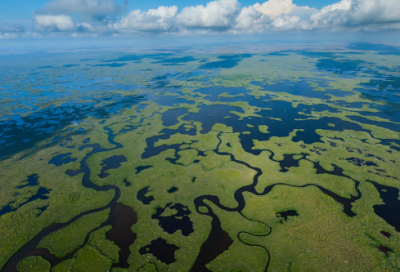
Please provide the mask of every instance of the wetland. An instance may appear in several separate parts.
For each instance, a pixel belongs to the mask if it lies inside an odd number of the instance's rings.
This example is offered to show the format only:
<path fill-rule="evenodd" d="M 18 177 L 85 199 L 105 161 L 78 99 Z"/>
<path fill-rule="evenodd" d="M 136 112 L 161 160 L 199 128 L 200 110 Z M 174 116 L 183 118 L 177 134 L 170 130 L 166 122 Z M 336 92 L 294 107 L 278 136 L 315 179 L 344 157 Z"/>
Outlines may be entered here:
<path fill-rule="evenodd" d="M 313 50 L 293 44 L 290 50 L 266 49 L 261 46 L 241 45 L 230 53 L 222 54 L 222 47 L 177 49 L 157 48 L 136 51 L 108 50 L 84 52 L 52 53 L 50 58 L 41 58 L 27 66 L 22 55 L 9 56 L 7 64 L 0 66 L 1 79 L 0 94 L 0 187 L 0 270 L 9 272 L 50 271 L 284 271 L 288 267 L 295 271 L 399 271 L 400 264 L 400 223 L 398 219 L 400 180 L 400 77 L 398 48 L 386 45 L 358 43 Z"/>

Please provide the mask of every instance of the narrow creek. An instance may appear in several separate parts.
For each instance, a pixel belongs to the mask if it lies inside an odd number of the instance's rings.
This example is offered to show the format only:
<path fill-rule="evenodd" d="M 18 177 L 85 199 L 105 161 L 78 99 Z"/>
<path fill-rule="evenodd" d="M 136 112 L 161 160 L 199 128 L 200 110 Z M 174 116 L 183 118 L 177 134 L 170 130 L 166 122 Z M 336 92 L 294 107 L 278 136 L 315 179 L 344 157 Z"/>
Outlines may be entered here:
<path fill-rule="evenodd" d="M 246 220 L 250 220 L 244 216 L 242 212 L 246 205 L 243 193 L 248 192 L 260 196 L 264 196 L 271 192 L 275 186 L 287 186 L 301 188 L 312 186 L 316 187 L 324 193 L 343 205 L 344 209 L 344 213 L 351 217 L 356 215 L 351 209 L 352 203 L 361 197 L 361 193 L 359 190 L 359 182 L 343 174 L 341 168 L 339 172 L 337 165 L 334 171 L 330 172 L 323 169 L 318 163 L 314 163 L 314 166 L 319 174 L 326 173 L 346 177 L 354 181 L 358 196 L 353 196 L 349 199 L 340 196 L 316 184 L 306 184 L 301 186 L 297 186 L 284 183 L 273 184 L 266 187 L 262 193 L 258 193 L 255 188 L 258 183 L 258 179 L 262 175 L 262 171 L 260 168 L 254 167 L 245 162 L 237 160 L 234 155 L 226 152 L 220 152 L 219 148 L 223 142 L 220 137 L 221 133 L 217 135 L 219 141 L 217 148 L 213 151 L 217 154 L 223 156 L 230 156 L 231 161 L 241 164 L 257 172 L 253 179 L 253 183 L 240 188 L 234 193 L 234 197 L 237 203 L 237 207 L 233 208 L 226 207 L 220 203 L 218 196 L 208 195 L 199 196 L 194 201 L 196 209 L 198 213 L 212 217 L 212 229 L 209 238 L 204 242 L 197 259 L 191 271 L 207 271 L 205 266 L 207 261 L 210 262 L 211 260 L 207 258 L 207 254 L 211 254 L 210 247 L 208 246 L 214 239 L 213 248 L 219 248 L 225 241 L 215 237 L 211 234 L 218 232 L 220 233 L 221 224 L 209 205 L 204 202 L 206 199 L 222 210 L 230 212 L 239 212 Z M 199 207 L 204 207 L 209 211 L 205 213 L 200 211 Z M 270 260 L 266 260 L 266 266 L 264 271 L 267 271 Z M 264 247 L 259 245 L 266 250 L 268 256 L 270 256 L 270 252 Z M 271 154 L 270 159 L 274 156 L 273 152 L 268 150 Z M 225 251 L 230 247 L 225 245 Z M 219 224 L 215 227 L 217 219 Z"/>
<path fill-rule="evenodd" d="M 114 141 L 115 136 L 110 128 L 105 127 L 108 133 L 109 142 L 116 147 L 109 149 L 104 149 L 98 144 L 81 146 L 80 150 L 92 147 L 92 151 L 85 156 L 81 162 L 81 170 L 84 174 L 82 181 L 83 185 L 87 188 L 99 191 L 105 191 L 114 190 L 115 195 L 112 201 L 103 207 L 91 210 L 78 215 L 64 223 L 55 223 L 44 229 L 29 242 L 24 246 L 8 261 L 4 267 L 4 271 L 17 272 L 17 266 L 20 260 L 33 255 L 40 256 L 49 261 L 52 267 L 53 267 L 65 260 L 72 258 L 75 253 L 87 244 L 91 233 L 107 225 L 112 225 L 113 229 L 107 233 L 107 238 L 115 242 L 120 247 L 119 258 L 119 262 L 114 264 L 113 267 L 127 268 L 129 265 L 127 261 L 130 254 L 129 246 L 136 240 L 136 234 L 130 230 L 131 226 L 136 223 L 137 217 L 133 209 L 118 202 L 121 194 L 120 187 L 113 185 L 98 186 L 90 180 L 90 170 L 87 164 L 87 160 L 92 154 L 110 151 L 122 148 L 121 144 Z M 201 247 L 200 252 L 191 270 L 192 271 L 208 271 L 206 265 L 231 246 L 233 242 L 232 238 L 222 229 L 220 221 L 216 214 L 212 211 L 211 207 L 204 202 L 206 200 L 210 201 L 219 208 L 225 211 L 232 212 L 238 212 L 247 220 L 252 220 L 245 217 L 242 213 L 246 203 L 243 195 L 246 191 L 259 196 L 268 194 L 276 186 L 280 186 L 303 187 L 314 186 L 340 203 L 344 206 L 344 211 L 347 215 L 352 216 L 356 215 L 351 210 L 351 204 L 362 196 L 358 188 L 359 182 L 352 179 L 355 183 L 358 194 L 357 196 L 353 196 L 349 199 L 342 197 L 316 184 L 308 184 L 301 186 L 296 186 L 284 183 L 274 184 L 266 187 L 262 193 L 258 193 L 255 188 L 258 183 L 259 177 L 263 174 L 261 169 L 250 165 L 248 163 L 237 160 L 233 154 L 218 151 L 222 141 L 220 137 L 221 133 L 217 135 L 219 142 L 214 152 L 219 155 L 224 156 L 229 156 L 232 161 L 243 165 L 257 172 L 253 179 L 253 183 L 240 188 L 234 193 L 234 197 L 238 205 L 234 208 L 224 207 L 217 196 L 209 195 L 200 196 L 194 200 L 197 213 L 212 217 L 212 228 L 208 238 Z M 84 216 L 111 208 L 110 217 L 100 226 L 94 229 L 87 234 L 84 243 L 78 248 L 64 257 L 58 257 L 53 254 L 47 249 L 37 247 L 40 241 L 46 236 L 69 225 Z M 336 169 L 331 172 L 325 170 L 316 163 L 314 164 L 318 174 L 326 173 L 351 178 L 343 174 L 341 169 Z M 270 253 L 266 247 L 260 246 L 266 250 L 267 256 L 265 271 L 267 270 L 270 259 Z M 130 214 L 130 220 L 124 220 L 121 216 L 127 213 Z M 201 212 L 199 207 L 205 207 L 208 212 Z M 274 154 L 270 151 L 273 154 L 270 156 L 271 160 Z M 284 167 L 292 166 L 289 164 Z"/>
<path fill-rule="evenodd" d="M 87 159 L 94 154 L 119 149 L 123 147 L 121 144 L 114 141 L 115 136 L 110 128 L 104 127 L 108 134 L 108 141 L 116 147 L 109 149 L 103 149 L 99 144 L 89 145 L 84 145 L 78 149 L 83 150 L 87 148 L 92 148 L 92 151 L 85 156 L 80 162 L 81 166 L 80 172 L 84 173 L 82 180 L 83 187 L 101 192 L 114 190 L 115 195 L 111 202 L 100 208 L 87 211 L 76 216 L 64 223 L 55 223 L 45 228 L 30 241 L 12 256 L 10 260 L 3 266 L 3 271 L 18 272 L 17 266 L 21 260 L 29 256 L 40 256 L 49 261 L 52 267 L 53 267 L 65 260 L 72 258 L 75 253 L 86 245 L 89 239 L 90 234 L 104 226 L 111 225 L 116 229 L 115 222 L 119 222 L 122 224 L 130 224 L 130 226 L 118 226 L 119 229 L 126 229 L 131 227 L 137 220 L 136 215 L 132 208 L 117 203 L 122 192 L 118 186 L 112 185 L 99 186 L 93 183 L 90 178 L 91 173 L 87 163 Z M 110 208 L 111 211 L 108 219 L 98 227 L 89 232 L 86 236 L 85 241 L 81 246 L 66 256 L 62 257 L 58 257 L 53 254 L 47 249 L 37 247 L 40 241 L 46 236 L 71 224 L 77 220 L 87 215 L 105 210 Z M 114 264 L 118 267 L 128 267 L 127 261 L 129 254 L 129 245 L 126 245 L 126 241 L 134 242 L 136 238 L 136 234 L 122 231 L 128 237 L 121 239 L 120 234 L 117 234 L 111 230 L 108 236 L 112 238 L 121 249 L 119 253 L 120 259 L 118 264 Z M 129 209 L 133 210 L 129 214 L 136 219 L 128 221 L 121 220 L 121 211 Z"/>

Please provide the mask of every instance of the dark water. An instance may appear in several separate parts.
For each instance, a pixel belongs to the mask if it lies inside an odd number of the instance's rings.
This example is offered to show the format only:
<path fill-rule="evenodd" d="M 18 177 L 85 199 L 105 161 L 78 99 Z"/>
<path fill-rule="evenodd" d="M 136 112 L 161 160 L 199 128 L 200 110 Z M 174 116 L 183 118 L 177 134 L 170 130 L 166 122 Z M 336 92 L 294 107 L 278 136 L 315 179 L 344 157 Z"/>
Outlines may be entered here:
<path fill-rule="evenodd" d="M 283 221 L 287 221 L 288 219 L 288 217 L 298 216 L 298 213 L 294 210 L 287 210 L 289 211 L 280 212 L 275 215 L 279 218 L 282 218 L 281 223 L 283 223 Z"/>
<path fill-rule="evenodd" d="M 212 217 L 211 230 L 207 240 L 203 244 L 200 249 L 200 251 L 195 262 L 190 271 L 193 272 L 198 272 L 211 271 L 206 268 L 206 264 L 210 262 L 229 248 L 233 243 L 233 241 L 229 234 L 222 229 L 220 220 L 219 219 L 207 204 L 206 204 L 199 198 L 195 200 L 196 209 L 198 213 Z M 208 212 L 204 213 L 200 212 L 198 208 L 200 206 L 207 207 Z"/>
<path fill-rule="evenodd" d="M 18 263 L 23 259 L 29 256 L 41 256 L 48 261 L 51 265 L 53 267 L 67 259 L 71 259 L 78 250 L 84 247 L 87 243 L 91 233 L 107 225 L 112 225 L 116 227 L 117 222 L 128 223 L 136 222 L 134 221 L 138 219 L 126 219 L 127 208 L 122 212 L 118 212 L 118 209 L 122 207 L 121 205 L 116 205 L 121 193 L 119 186 L 111 185 L 99 186 L 93 183 L 90 179 L 90 169 L 87 163 L 88 158 L 95 153 L 113 151 L 111 150 L 122 148 L 122 145 L 114 141 L 115 136 L 112 130 L 107 127 L 103 128 L 108 132 L 108 141 L 116 147 L 109 149 L 102 149 L 100 145 L 86 145 L 79 148 L 81 150 L 88 148 L 93 149 L 81 161 L 81 172 L 84 173 L 82 180 L 82 185 L 87 188 L 102 192 L 112 190 L 116 193 L 111 202 L 102 207 L 84 212 L 74 217 L 67 222 L 63 223 L 54 223 L 44 229 L 25 245 L 15 253 L 2 269 L 5 271 L 9 271 L 16 272 Z M 37 246 L 42 239 L 48 235 L 67 226 L 86 215 L 92 214 L 98 212 L 111 208 L 111 212 L 109 218 L 102 224 L 88 233 L 83 244 L 65 257 L 58 257 L 51 253 L 48 249 L 38 248 Z M 119 226 L 117 227 L 125 230 L 123 232 L 127 237 L 128 242 L 133 240 L 133 235 L 130 231 L 131 224 L 130 226 Z M 125 255 L 121 255 L 122 254 L 126 254 L 126 245 L 121 242 L 120 259 L 120 261 L 124 262 Z M 117 217 L 122 215 L 126 218 L 122 219 L 117 219 Z M 116 242 L 120 241 L 120 238 L 116 237 L 115 236 Z M 119 265 L 124 266 L 126 265 L 120 262 Z M 136 214 L 132 217 L 136 218 Z"/>
<path fill-rule="evenodd" d="M 177 76 L 177 74 L 162 74 L 164 75 L 156 76 L 154 77 L 149 80 L 150 84 L 147 85 L 148 88 L 157 89 L 163 89 L 167 88 L 169 89 L 175 86 L 171 86 L 170 83 L 172 76 Z M 178 87 L 180 86 L 176 86 L 174 87 Z"/>
<path fill-rule="evenodd" d="M 181 104 L 193 104 L 196 102 L 190 100 L 179 97 L 167 95 L 161 96 L 153 95 L 150 97 L 150 101 L 151 100 L 155 103 L 162 106 L 170 106 L 170 107 Z"/>
<path fill-rule="evenodd" d="M 102 161 L 100 165 L 103 166 L 101 170 L 101 172 L 99 176 L 100 178 L 104 178 L 110 175 L 111 174 L 107 173 L 105 172 L 111 169 L 117 169 L 122 166 L 120 164 L 127 161 L 127 158 L 125 156 L 121 155 L 114 155 L 114 156 L 107 158 Z"/>
<path fill-rule="evenodd" d="M 188 236 L 194 232 L 193 224 L 191 221 L 189 216 L 191 213 L 188 207 L 183 205 L 179 203 L 174 203 L 176 204 L 168 203 L 165 208 L 157 208 L 156 213 L 152 215 L 152 219 L 155 219 L 159 221 L 159 225 L 166 233 L 173 234 L 180 229 L 183 236 Z M 161 214 L 167 209 L 171 209 L 177 212 L 173 215 L 165 217 Z"/>
<path fill-rule="evenodd" d="M 18 209 L 27 204 L 40 199 L 45 200 L 49 199 L 49 193 L 52 191 L 43 187 L 39 187 L 36 193 L 30 197 L 25 201 L 21 202 L 14 206 L 15 202 L 16 201 L 13 201 L 5 206 L 0 210 L 0 216 L 4 215 L 4 214 L 18 210 Z M 40 208 L 38 209 L 44 209 L 37 215 L 39 216 L 47 207 L 48 206 Z"/>
<path fill-rule="evenodd" d="M 369 99 L 373 101 L 378 101 L 383 102 L 394 103 L 398 105 L 400 105 L 400 90 L 397 90 L 397 92 L 385 89 L 380 91 L 375 89 L 356 89 L 354 90 L 361 92 L 364 98 Z"/>
<path fill-rule="evenodd" d="M 136 174 L 138 174 L 142 171 L 153 167 L 151 166 L 138 166 L 140 167 L 136 167 Z"/>
<path fill-rule="evenodd" d="M 60 106 L 47 108 L 35 112 L 23 117 L 19 115 L 12 115 L 7 121 L 0 120 L 0 131 L 1 135 L 0 144 L 0 159 L 7 158 L 16 153 L 32 148 L 38 143 L 54 135 L 63 128 L 74 123 L 78 123 L 82 120 L 90 116 L 101 118 L 106 118 L 112 114 L 116 114 L 126 107 L 131 107 L 144 99 L 144 96 L 129 96 L 121 97 L 116 96 L 114 100 L 100 107 L 94 102 L 81 103 L 76 104 L 72 101 Z M 65 139 L 75 134 L 83 132 L 78 129 L 71 129 Z M 49 147 L 45 145 L 43 148 Z M 59 141 L 63 140 L 60 137 Z M 48 145 L 54 144 L 53 142 Z"/>
<path fill-rule="evenodd" d="M 388 76 L 383 79 L 372 79 L 367 83 L 362 83 L 361 86 L 369 88 L 373 88 L 379 91 L 385 90 L 388 89 L 392 91 L 395 91 L 400 92 L 400 77 L 392 76 Z"/>
<path fill-rule="evenodd" d="M 167 139 L 171 136 L 177 133 L 185 134 L 190 135 L 196 135 L 196 130 L 193 128 L 188 131 L 186 129 L 184 126 L 180 126 L 177 130 L 165 129 L 163 129 L 160 133 L 164 134 L 160 136 L 154 136 L 146 139 L 147 146 L 144 153 L 140 156 L 144 159 L 160 154 L 160 153 L 169 149 L 173 149 L 178 150 L 180 146 L 180 144 L 173 145 L 167 146 L 169 145 L 157 146 L 159 147 L 154 147 L 154 145 L 158 140 L 163 139 Z"/>
<path fill-rule="evenodd" d="M 108 64 L 101 64 L 91 65 L 93 66 L 102 67 L 106 67 L 115 68 L 122 67 L 128 65 L 127 63 L 112 63 Z"/>
<path fill-rule="evenodd" d="M 68 153 L 64 154 L 60 154 L 53 157 L 49 162 L 49 164 L 53 164 L 57 166 L 60 166 L 64 164 L 68 164 L 68 163 L 77 161 L 77 159 L 75 158 L 71 158 L 72 153 Z"/>
<path fill-rule="evenodd" d="M 299 54 L 307 57 L 314 58 L 330 58 L 335 57 L 335 53 L 329 52 L 322 52 L 304 51 L 298 51 Z"/>
<path fill-rule="evenodd" d="M 397 232 L 400 232 L 400 218 L 399 214 L 400 208 L 399 189 L 392 187 L 381 185 L 375 182 L 372 182 L 379 192 L 381 197 L 385 204 L 379 205 L 375 205 L 374 208 L 375 213 L 383 219 L 397 230 Z"/>
<path fill-rule="evenodd" d="M 132 207 L 126 206 L 118 202 L 114 207 L 111 214 L 111 221 L 112 229 L 106 233 L 108 239 L 112 241 L 120 248 L 119 257 L 119 262 L 114 264 L 113 263 L 113 267 L 128 268 L 129 266 L 128 262 L 128 258 L 131 252 L 129 247 L 135 242 L 137 235 L 131 231 L 131 227 L 138 221 L 137 214 L 133 211 Z"/>
<path fill-rule="evenodd" d="M 241 119 L 236 115 L 228 113 L 231 111 L 242 111 L 241 108 L 223 105 L 218 105 L 202 106 L 198 113 L 190 113 L 181 120 L 202 122 L 202 134 L 208 133 L 216 123 L 221 123 L 233 128 L 233 132 L 251 131 L 249 135 L 242 134 L 239 136 L 242 146 L 246 152 L 258 155 L 262 152 L 253 149 L 253 140 L 266 141 L 272 136 L 283 137 L 287 136 L 295 129 L 302 129 L 305 131 L 300 131 L 293 139 L 294 142 L 304 141 L 304 143 L 311 144 L 317 142 L 321 142 L 321 137 L 314 131 L 317 129 L 340 131 L 347 129 L 358 131 L 365 131 L 362 127 L 354 123 L 343 121 L 337 118 L 326 117 L 316 120 L 294 120 L 297 118 L 304 119 L 304 116 L 298 114 L 299 109 L 294 109 L 289 102 L 276 101 L 267 103 L 266 106 L 274 110 L 263 110 L 258 113 L 263 118 L 251 117 Z M 266 134 L 259 131 L 258 125 L 267 125 L 270 133 Z M 270 119 L 267 117 L 281 118 L 282 121 Z M 329 127 L 329 123 L 335 124 L 335 127 Z M 232 118 L 226 119 L 225 116 L 229 116 Z M 248 124 L 254 127 L 248 127 Z"/>
<path fill-rule="evenodd" d="M 400 55 L 400 48 L 395 46 L 381 44 L 369 43 L 357 42 L 359 43 L 351 43 L 347 48 L 355 50 L 368 51 L 377 51 L 382 55 Z"/>
<path fill-rule="evenodd" d="M 153 201 L 155 200 L 153 196 L 145 196 L 150 192 L 152 192 L 148 189 L 151 187 L 146 187 L 138 191 L 137 195 L 137 199 L 143 203 L 144 205 L 148 205 Z"/>
<path fill-rule="evenodd" d="M 30 187 L 38 185 L 38 180 L 39 176 L 36 174 L 34 174 L 29 176 L 28 175 L 27 180 L 26 180 L 20 183 L 24 183 L 21 185 L 16 187 L 16 188 L 21 189 L 26 187 Z"/>
<path fill-rule="evenodd" d="M 210 62 L 204 64 L 199 67 L 199 69 L 209 69 L 228 68 L 232 68 L 238 65 L 239 62 L 246 58 L 249 58 L 253 56 L 252 54 L 241 54 L 239 55 L 227 55 L 219 56 L 218 59 L 222 59 L 220 61 Z"/>
<path fill-rule="evenodd" d="M 357 122 L 367 124 L 374 125 L 380 127 L 386 128 L 395 131 L 400 132 L 400 124 L 398 124 L 387 122 L 383 122 L 373 121 L 362 117 L 356 116 L 347 116 L 348 118 Z M 400 120 L 397 120 L 398 123 Z"/>
<path fill-rule="evenodd" d="M 79 174 L 84 172 L 80 169 L 76 170 L 67 170 L 66 173 L 68 175 L 71 177 L 77 176 Z"/>
<path fill-rule="evenodd" d="M 175 55 L 171 53 L 159 53 L 157 54 L 148 54 L 126 55 L 116 59 L 110 60 L 105 60 L 102 62 L 125 62 L 140 61 L 146 58 L 150 59 L 161 60 L 169 57 Z"/>
<path fill-rule="evenodd" d="M 354 94 L 351 92 L 345 92 L 338 89 L 331 89 L 327 86 L 323 80 L 309 79 L 302 79 L 301 81 L 295 82 L 289 80 L 285 80 L 281 82 L 274 85 L 263 85 L 262 83 L 254 82 L 251 83 L 255 85 L 262 86 L 264 90 L 276 92 L 286 92 L 290 94 L 303 96 L 305 97 L 325 99 L 329 99 L 329 95 L 340 97 L 348 96 Z M 320 92 L 322 91 L 314 91 L 310 84 L 308 82 L 318 83 L 318 87 L 327 87 L 326 91 Z"/>
<path fill-rule="evenodd" d="M 379 112 L 372 113 L 368 112 L 363 112 L 359 114 L 363 114 L 362 115 L 367 117 L 370 116 L 374 116 L 379 117 L 383 119 L 386 119 L 392 122 L 399 122 L 400 118 L 400 108 L 387 106 L 374 106 L 370 104 L 369 103 L 369 107 L 372 108 L 373 108 L 381 111 Z M 353 106 L 354 102 L 350 105 Z M 386 122 L 381 122 L 384 123 Z"/>
<path fill-rule="evenodd" d="M 281 169 L 280 171 L 283 172 L 287 172 L 290 170 L 288 169 L 294 167 L 298 167 L 300 166 L 300 162 L 302 159 L 306 159 L 307 153 L 301 153 L 302 157 L 298 159 L 294 159 L 294 156 L 296 155 L 290 154 L 285 154 L 283 160 L 279 162 Z"/>
<path fill-rule="evenodd" d="M 337 74 L 357 74 L 357 72 L 364 71 L 367 69 L 365 65 L 368 64 L 364 61 L 360 60 L 337 60 L 329 58 L 325 58 L 327 59 L 319 59 L 317 63 L 316 62 L 316 67 L 320 70 L 324 71 L 333 72 Z"/>
<path fill-rule="evenodd" d="M 173 188 L 170 188 L 167 192 L 171 194 L 172 193 L 176 192 L 180 189 L 176 187 L 171 187 Z"/>
<path fill-rule="evenodd" d="M 162 238 L 158 238 L 158 239 L 152 241 L 151 244 L 144 247 L 139 250 L 139 253 L 143 255 L 147 254 L 151 254 L 155 256 L 158 260 L 164 263 L 169 264 L 173 263 L 176 261 L 175 256 L 175 251 L 179 250 L 179 247 L 175 245 L 169 243 L 163 239 Z"/>
<path fill-rule="evenodd" d="M 180 116 L 184 116 L 183 115 L 188 113 L 188 110 L 183 108 L 178 108 L 180 109 L 176 109 L 170 110 L 164 113 L 162 117 L 162 121 L 165 127 L 166 126 L 173 126 L 177 124 L 178 122 L 177 118 Z"/>
<path fill-rule="evenodd" d="M 283 53 L 287 51 L 282 51 L 280 52 L 273 52 L 265 55 L 268 56 L 289 56 L 289 54 L 285 53 Z"/>
<path fill-rule="evenodd" d="M 168 58 L 161 60 L 153 62 L 151 63 L 157 63 L 165 65 L 163 66 L 168 66 L 179 65 L 184 64 L 190 62 L 197 61 L 197 59 L 196 59 L 191 56 L 184 56 L 186 57 L 176 58 Z"/>
<path fill-rule="evenodd" d="M 246 98 L 247 92 L 246 88 L 228 87 L 222 87 L 218 86 L 220 87 L 213 87 L 205 88 L 194 90 L 195 93 L 201 93 L 206 95 L 208 95 L 204 98 L 212 102 L 220 101 L 227 102 L 242 101 L 246 101 L 245 96 Z M 224 93 L 226 93 L 230 95 L 243 95 L 243 97 L 232 98 L 220 97 L 219 96 Z"/>
<path fill-rule="evenodd" d="M 232 111 L 242 112 L 242 108 L 224 105 L 202 105 L 198 113 L 189 113 L 181 119 L 185 121 L 193 121 L 202 123 L 202 134 L 207 134 L 216 123 L 221 123 L 233 128 L 233 132 L 251 131 L 249 135 L 243 134 L 239 136 L 242 146 L 246 152 L 258 155 L 262 152 L 259 150 L 253 150 L 253 140 L 265 141 L 274 136 L 281 137 L 286 137 L 295 129 L 301 129 L 293 139 L 294 142 L 302 141 L 307 144 L 321 142 L 321 136 L 314 131 L 320 129 L 336 131 L 350 130 L 361 131 L 368 131 L 364 129 L 358 124 L 341 120 L 337 118 L 325 117 L 315 120 L 304 120 L 305 116 L 298 114 L 302 111 L 308 112 L 314 110 L 330 110 L 325 106 L 301 107 L 297 109 L 293 108 L 291 103 L 279 101 L 264 102 L 265 106 L 273 110 L 263 110 L 258 113 L 261 117 L 247 117 L 242 120 L 236 115 L 229 113 Z M 169 149 L 178 149 L 180 145 L 165 146 L 161 146 L 154 148 L 154 143 L 161 139 L 167 139 L 172 135 L 176 133 L 195 135 L 194 128 L 187 132 L 182 125 L 178 130 L 173 130 L 165 129 L 160 132 L 164 135 L 156 136 L 147 139 L 147 147 L 141 158 L 148 158 Z M 177 117 L 188 112 L 184 109 L 177 109 L 166 112 L 165 122 L 172 125 L 177 123 Z M 270 133 L 266 134 L 259 131 L 258 125 L 267 125 Z M 389 145 L 392 140 L 382 140 L 382 144 Z M 271 118 L 280 118 L 282 121 L 270 119 Z M 334 127 L 329 126 L 333 123 Z M 254 127 L 248 127 L 249 124 Z"/>

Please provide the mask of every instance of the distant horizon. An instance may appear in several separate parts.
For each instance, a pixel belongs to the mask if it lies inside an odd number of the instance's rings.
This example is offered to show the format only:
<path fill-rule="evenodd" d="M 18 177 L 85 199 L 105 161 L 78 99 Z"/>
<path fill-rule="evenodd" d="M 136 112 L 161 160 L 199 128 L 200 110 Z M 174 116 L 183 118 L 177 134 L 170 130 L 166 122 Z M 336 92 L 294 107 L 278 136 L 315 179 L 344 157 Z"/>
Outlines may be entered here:
<path fill-rule="evenodd" d="M 229 34 L 219 35 L 193 36 L 172 37 L 166 36 L 128 37 L 63 37 L 57 38 L 45 37 L 40 39 L 34 38 L 4 39 L 0 41 L 0 55 L 27 53 L 49 52 L 83 50 L 104 50 L 119 51 L 144 52 L 162 48 L 171 49 L 185 47 L 201 48 L 202 47 L 231 47 L 232 45 L 243 46 L 258 46 L 261 48 L 265 48 L 264 52 L 275 51 L 279 51 L 279 49 L 270 50 L 270 46 L 276 46 L 280 44 L 291 47 L 303 44 L 306 45 L 315 44 L 316 47 L 325 47 L 329 46 L 329 49 L 342 45 L 358 43 L 366 43 L 370 44 L 395 46 L 400 48 L 400 37 L 386 33 L 377 33 L 373 35 L 366 33 L 331 33 L 327 34 L 321 33 L 294 34 L 274 33 L 265 35 L 245 34 L 233 35 Z"/>

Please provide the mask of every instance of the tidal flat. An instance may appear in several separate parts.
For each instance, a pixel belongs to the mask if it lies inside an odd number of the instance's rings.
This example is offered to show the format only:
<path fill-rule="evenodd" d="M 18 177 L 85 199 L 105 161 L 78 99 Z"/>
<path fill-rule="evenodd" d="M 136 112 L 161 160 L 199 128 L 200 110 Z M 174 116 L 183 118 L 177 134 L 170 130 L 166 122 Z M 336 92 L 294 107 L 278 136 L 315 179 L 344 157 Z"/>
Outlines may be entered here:
<path fill-rule="evenodd" d="M 246 45 L 229 48 L 220 46 L 177 48 L 152 48 L 137 50 L 98 50 L 9 55 L 0 66 L 0 238 L 0 271 L 46 271 L 50 272 L 99 271 L 357 271 L 400 271 L 400 223 L 398 219 L 400 180 L 400 56 L 386 46 L 374 44 L 322 45 L 315 49 L 310 45 L 286 45 L 287 50 L 279 50 L 280 46 Z"/>

